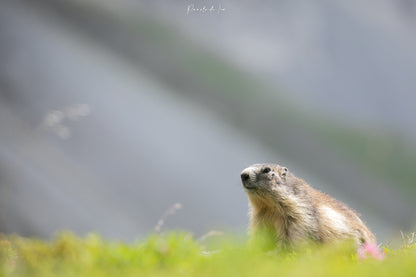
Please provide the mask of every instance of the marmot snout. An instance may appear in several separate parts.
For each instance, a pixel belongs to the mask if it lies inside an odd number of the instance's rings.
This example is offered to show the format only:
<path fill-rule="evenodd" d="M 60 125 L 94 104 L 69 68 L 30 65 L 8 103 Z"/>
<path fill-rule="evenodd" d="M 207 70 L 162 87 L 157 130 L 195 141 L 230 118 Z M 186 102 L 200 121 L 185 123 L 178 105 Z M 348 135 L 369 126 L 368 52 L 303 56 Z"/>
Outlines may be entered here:
<path fill-rule="evenodd" d="M 319 242 L 326 242 L 338 239 L 354 239 L 358 245 L 365 243 L 375 243 L 375 237 L 359 217 L 357 213 L 341 202 L 311 187 L 304 181 L 296 177 L 285 167 L 275 164 L 255 164 L 243 170 L 241 176 L 242 182 L 248 196 L 250 205 L 250 229 L 253 236 L 263 229 L 271 231 L 277 243 L 290 244 L 310 239 Z"/>

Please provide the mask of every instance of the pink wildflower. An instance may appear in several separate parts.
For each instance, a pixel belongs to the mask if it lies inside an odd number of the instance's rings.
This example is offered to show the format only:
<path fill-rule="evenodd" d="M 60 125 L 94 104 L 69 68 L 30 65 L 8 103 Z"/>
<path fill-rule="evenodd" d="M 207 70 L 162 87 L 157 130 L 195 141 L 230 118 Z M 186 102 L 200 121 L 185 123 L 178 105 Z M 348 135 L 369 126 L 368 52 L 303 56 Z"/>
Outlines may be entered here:
<path fill-rule="evenodd" d="M 357 252 L 358 258 L 362 260 L 370 257 L 374 258 L 378 260 L 383 260 L 385 257 L 383 250 L 378 247 L 377 244 L 373 243 L 365 243 L 365 244 L 358 248 Z"/>

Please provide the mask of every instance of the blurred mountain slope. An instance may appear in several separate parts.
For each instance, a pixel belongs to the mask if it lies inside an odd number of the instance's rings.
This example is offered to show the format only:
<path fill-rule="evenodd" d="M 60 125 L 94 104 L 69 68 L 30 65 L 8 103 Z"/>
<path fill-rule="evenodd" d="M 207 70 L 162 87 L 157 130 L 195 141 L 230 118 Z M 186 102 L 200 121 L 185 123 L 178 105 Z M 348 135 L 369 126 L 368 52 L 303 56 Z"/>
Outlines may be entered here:
<path fill-rule="evenodd" d="M 240 66 L 275 85 L 289 88 L 290 95 L 304 108 L 330 116 L 340 122 L 363 127 L 373 125 L 415 138 L 416 128 L 413 128 L 416 111 L 415 85 L 413 81 L 416 71 L 416 4 L 406 0 L 392 1 L 384 0 L 378 1 L 340 0 L 298 1 L 282 0 L 265 2 L 228 0 L 212 3 L 220 5 L 227 9 L 219 15 L 194 13 L 186 14 L 187 1 L 161 1 L 142 1 L 130 3 L 131 11 L 143 10 L 168 25 L 172 25 L 217 53 L 222 58 Z M 195 6 L 202 7 L 206 1 L 195 1 Z"/>
<path fill-rule="evenodd" d="M 370 214 L 376 218 L 367 218 L 370 223 L 382 219 L 393 226 L 388 227 L 378 224 L 377 228 L 391 231 L 397 226 L 410 228 L 416 216 L 411 212 L 414 206 L 412 199 L 404 197 L 415 190 L 414 184 L 415 174 L 412 170 L 416 164 L 415 153 L 411 145 L 399 135 L 388 130 L 356 127 L 340 124 L 333 120 L 325 119 L 317 113 L 305 111 L 295 98 L 252 74 L 247 74 L 245 69 L 237 68 L 217 55 L 213 50 L 203 46 L 171 26 L 167 26 L 162 22 L 138 12 L 132 16 L 102 9 L 98 6 L 85 6 L 69 1 L 40 1 L 34 7 L 49 18 L 60 17 L 52 22 L 59 24 L 65 23 L 78 33 L 91 37 L 135 67 L 143 68 L 156 80 L 166 86 L 171 93 L 207 109 L 216 115 L 218 121 L 224 120 L 227 126 L 236 126 L 239 130 L 262 142 L 270 152 L 269 157 L 283 163 L 297 162 L 292 167 L 295 172 L 309 180 L 320 180 L 311 184 L 327 190 L 335 189 L 337 198 L 356 201 L 355 207 L 364 214 Z M 187 152 L 186 148 L 176 151 L 166 149 L 158 159 L 162 161 Z M 177 167 L 188 166 L 192 172 L 198 169 L 197 155 L 187 163 L 179 163 Z M 39 104 L 38 111 L 46 110 L 51 104 L 64 105 L 67 101 L 64 96 L 59 103 Z M 224 158 L 222 150 L 212 148 L 211 162 L 218 157 Z M 64 72 L 62 82 L 68 79 L 76 83 L 84 78 L 80 76 L 70 77 Z M 165 126 L 170 134 L 175 134 L 174 120 Z M 22 114 L 28 113 L 24 119 L 30 122 L 33 112 L 28 111 L 28 102 Z M 97 96 L 86 99 L 81 94 L 74 98 L 93 103 Z M 154 172 L 158 166 L 152 163 L 142 172 Z M 106 158 L 106 153 L 100 155 L 98 150 L 89 159 Z M 136 153 L 138 164 L 146 164 L 140 153 Z M 79 161 L 89 160 L 88 156 L 81 155 L 73 158 Z M 230 181 L 238 177 L 237 162 L 234 175 L 228 177 Z M 90 86 L 91 92 L 95 90 L 106 91 L 98 86 Z M 132 99 L 132 91 L 119 98 Z M 122 176 L 113 176 L 112 181 L 117 183 Z M 30 92 L 21 87 L 21 96 Z M 182 178 L 175 177 L 175 184 L 181 183 Z M 199 195 L 201 187 L 195 190 L 192 195 Z M 74 89 L 63 88 L 69 95 Z M 175 176 L 175 169 L 165 176 Z M 128 101 L 121 101 L 120 106 L 125 107 Z M 120 101 L 115 96 L 109 103 Z M 107 75 L 95 77 L 107 80 Z M 147 156 L 145 160 L 154 160 L 153 156 Z M 29 7 L 34 3 L 21 2 Z M 53 69 L 56 61 L 49 61 Z M 141 127 L 152 122 L 143 121 Z M 75 144 L 71 152 L 78 152 Z M 62 86 L 57 79 L 55 87 Z M 124 122 L 122 116 L 115 122 Z M 156 201 L 166 202 L 169 197 Z M 170 100 L 158 99 L 168 103 L 174 101 Z M 275 158 L 273 153 L 284 155 Z M 231 161 L 220 166 L 228 167 Z M 210 218 L 216 218 L 213 210 Z M 211 140 L 205 140 L 205 144 L 210 144 Z M 152 204 L 143 202 L 144 207 Z M 143 92 L 141 98 L 150 92 Z M 128 170 L 135 171 L 134 165 Z M 101 169 L 94 173 L 100 175 Z M 224 171 L 221 176 L 228 175 Z M 52 47 L 47 51 L 54 51 Z"/>
<path fill-rule="evenodd" d="M 110 19 L 98 23 L 98 15 L 94 16 L 94 12 L 83 14 L 78 8 L 71 13 L 71 5 L 66 6 L 70 1 L 62 1 L 63 7 L 66 7 L 64 15 L 84 18 L 95 19 L 95 25 L 108 30 L 104 22 L 110 22 L 112 28 L 121 28 L 114 31 L 122 41 L 132 40 L 122 44 L 132 49 L 118 49 L 122 54 L 127 55 L 148 69 L 163 82 L 177 89 L 177 91 L 193 98 L 223 114 L 228 121 L 240 126 L 246 130 L 252 129 L 254 136 L 259 136 L 273 144 L 277 141 L 290 144 L 294 136 L 291 132 L 311 132 L 307 135 L 300 133 L 299 140 L 308 139 L 313 134 L 318 134 L 317 140 L 326 139 L 336 144 L 334 148 L 345 149 L 350 153 L 356 153 L 354 162 L 358 162 L 360 166 L 364 164 L 377 175 L 387 172 L 383 177 L 397 183 L 397 177 L 408 190 L 414 190 L 412 169 L 416 162 L 415 151 L 411 150 L 414 145 L 408 142 L 404 136 L 379 127 L 366 126 L 366 130 L 359 124 L 356 129 L 346 125 L 324 120 L 319 116 L 311 117 L 302 107 L 296 99 L 272 87 L 236 68 L 231 66 L 216 56 L 212 51 L 199 45 L 198 47 L 181 32 L 137 11 L 133 14 L 120 14 L 113 11 L 102 10 L 101 19 L 106 11 Z M 390 153 L 385 154 L 382 162 L 362 154 L 376 155 L 383 149 L 392 149 Z M 104 39 L 107 44 L 115 46 L 116 40 L 109 37 L 100 36 L 98 32 L 93 32 L 100 39 Z M 164 1 L 147 5 L 164 5 Z M 383 166 L 379 163 L 372 165 L 375 161 L 387 163 Z M 266 126 L 277 126 L 274 130 Z M 59 5 L 52 8 L 60 10 Z M 395 168 L 392 173 L 388 168 Z M 103 6 L 97 5 L 96 10 Z M 96 31 L 99 27 L 91 28 Z M 306 125 L 310 129 L 305 131 Z M 259 135 L 258 128 L 262 128 Z M 86 25 L 91 27 L 87 20 Z M 284 129 L 283 133 L 277 131 Z"/>
<path fill-rule="evenodd" d="M 270 159 L 274 156 L 259 143 L 224 123 L 208 110 L 173 94 L 169 88 L 161 84 L 140 66 L 132 66 L 92 40 L 76 32 L 68 25 L 43 10 L 17 3 L 1 3 L 1 52 L 3 56 L 1 85 L 0 124 L 2 131 L 0 137 L 1 184 L 0 191 L 0 225 L 3 232 L 16 232 L 30 236 L 50 237 L 55 231 L 65 228 L 81 233 L 97 230 L 107 237 L 133 239 L 151 232 L 164 211 L 175 202 L 181 202 L 184 208 L 172 220 L 168 219 L 164 228 L 185 228 L 200 234 L 215 227 L 245 229 L 247 222 L 247 201 L 239 180 L 239 174 L 242 168 L 257 160 Z M 88 103 L 92 114 L 76 123 L 66 119 L 63 124 L 69 128 L 71 136 L 66 139 L 57 135 L 53 129 L 43 125 L 45 117 L 52 112 L 62 112 L 76 103 Z"/>

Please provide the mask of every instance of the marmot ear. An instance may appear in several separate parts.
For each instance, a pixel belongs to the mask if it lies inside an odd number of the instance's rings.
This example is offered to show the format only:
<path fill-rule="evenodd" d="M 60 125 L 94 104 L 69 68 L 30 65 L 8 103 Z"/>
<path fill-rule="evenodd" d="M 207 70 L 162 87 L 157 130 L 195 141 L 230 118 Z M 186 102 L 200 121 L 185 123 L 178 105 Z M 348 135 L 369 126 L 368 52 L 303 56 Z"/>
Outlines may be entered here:
<path fill-rule="evenodd" d="M 280 171 L 280 176 L 282 177 L 286 177 L 288 172 L 288 168 L 284 167 L 282 167 Z"/>

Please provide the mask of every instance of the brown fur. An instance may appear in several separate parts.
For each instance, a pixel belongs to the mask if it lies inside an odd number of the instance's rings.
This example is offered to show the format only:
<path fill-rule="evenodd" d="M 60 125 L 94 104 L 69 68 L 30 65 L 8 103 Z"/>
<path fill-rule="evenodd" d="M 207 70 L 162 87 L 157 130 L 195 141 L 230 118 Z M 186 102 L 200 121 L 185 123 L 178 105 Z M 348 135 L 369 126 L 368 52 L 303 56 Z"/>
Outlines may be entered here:
<path fill-rule="evenodd" d="M 248 195 L 250 206 L 250 230 L 253 235 L 262 234 L 261 230 L 267 230 L 277 243 L 292 245 L 310 239 L 317 242 L 327 242 L 339 239 L 352 239 L 359 245 L 365 243 L 375 243 L 375 237 L 359 217 L 357 213 L 342 203 L 310 186 L 303 180 L 296 177 L 285 168 L 276 164 L 256 164 L 245 169 L 241 174 L 242 181 Z"/>

